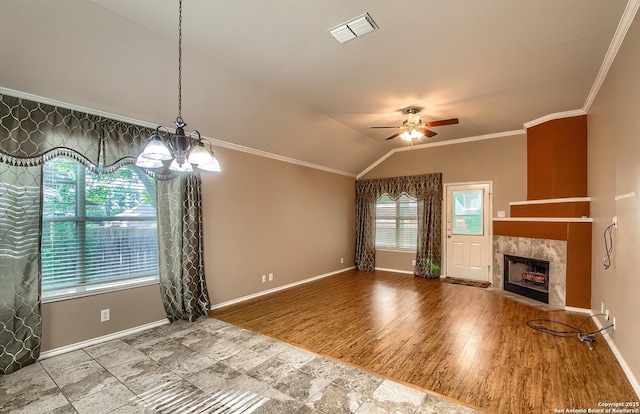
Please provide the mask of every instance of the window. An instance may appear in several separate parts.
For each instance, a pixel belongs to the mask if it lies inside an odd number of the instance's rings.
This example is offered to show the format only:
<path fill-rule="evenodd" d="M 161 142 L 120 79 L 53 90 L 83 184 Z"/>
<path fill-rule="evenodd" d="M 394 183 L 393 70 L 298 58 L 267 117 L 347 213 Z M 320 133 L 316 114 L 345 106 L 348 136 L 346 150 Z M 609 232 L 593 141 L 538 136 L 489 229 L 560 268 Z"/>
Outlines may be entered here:
<path fill-rule="evenodd" d="M 42 265 L 42 294 L 44 299 L 66 295 L 81 295 L 98 289 L 123 287 L 136 282 L 158 281 L 158 254 L 155 200 L 155 186 L 153 180 L 135 166 L 126 166 L 113 173 L 102 173 L 92 172 L 76 161 L 65 157 L 59 157 L 45 163 L 43 174 L 43 203 L 41 255 Z"/>
<path fill-rule="evenodd" d="M 453 209 L 452 214 L 453 218 L 452 229 L 452 234 L 459 235 L 478 235 L 482 236 L 484 234 L 483 223 L 483 189 L 471 190 L 452 191 L 452 197 L 453 201 L 452 205 Z"/>
<path fill-rule="evenodd" d="M 376 228 L 375 247 L 383 249 L 400 249 L 415 250 L 417 247 L 417 202 L 415 198 L 411 197 L 406 194 L 402 194 L 397 200 L 392 200 L 386 193 L 376 200 Z"/>

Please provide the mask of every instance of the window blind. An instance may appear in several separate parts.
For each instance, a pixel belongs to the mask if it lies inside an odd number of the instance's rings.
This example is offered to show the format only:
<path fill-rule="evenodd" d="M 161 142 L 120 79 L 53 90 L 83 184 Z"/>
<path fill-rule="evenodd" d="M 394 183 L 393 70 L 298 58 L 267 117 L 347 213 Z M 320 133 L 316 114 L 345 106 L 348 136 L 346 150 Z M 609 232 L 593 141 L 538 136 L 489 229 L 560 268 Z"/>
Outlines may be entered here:
<path fill-rule="evenodd" d="M 44 298 L 70 294 L 78 294 L 103 287 L 111 287 L 138 281 L 157 280 L 158 270 L 158 255 L 156 210 L 154 205 L 155 187 L 153 180 L 133 166 L 124 167 L 112 173 L 99 174 L 88 170 L 76 161 L 67 158 L 59 157 L 45 163 L 43 174 L 43 205 L 41 259 L 42 263 L 42 290 Z"/>
<path fill-rule="evenodd" d="M 388 195 L 384 194 L 376 202 L 376 233 L 375 244 L 376 248 L 409 249 L 415 250 L 417 246 L 417 200 L 403 193 L 397 200 L 392 200 Z"/>

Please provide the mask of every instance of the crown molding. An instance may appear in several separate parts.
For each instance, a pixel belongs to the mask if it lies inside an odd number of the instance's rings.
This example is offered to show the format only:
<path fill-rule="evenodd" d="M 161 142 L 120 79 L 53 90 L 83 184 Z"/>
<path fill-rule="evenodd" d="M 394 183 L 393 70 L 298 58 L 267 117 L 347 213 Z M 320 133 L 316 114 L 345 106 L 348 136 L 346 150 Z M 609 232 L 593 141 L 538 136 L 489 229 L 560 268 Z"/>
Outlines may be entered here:
<path fill-rule="evenodd" d="M 619 50 L 640 6 L 640 0 L 629 0 L 608 49 L 596 78 L 583 107 L 583 111 L 587 113 L 594 101 L 612 65 Z"/>
<path fill-rule="evenodd" d="M 36 95 L 3 87 L 0 86 L 0 94 L 6 94 L 20 98 L 77 111 L 84 112 L 90 114 L 155 129 L 158 125 L 153 123 L 123 116 L 68 103 L 51 99 Z M 264 151 L 205 136 L 201 136 L 202 139 L 207 141 L 215 146 L 233 150 L 301 166 L 350 177 L 355 178 L 355 174 L 332 168 Z M 171 128 L 170 131 L 174 132 Z"/>
<path fill-rule="evenodd" d="M 452 145 L 485 140 L 511 136 L 522 135 L 527 132 L 524 130 L 514 130 L 502 132 L 468 137 L 444 141 L 440 141 L 436 142 L 397 148 L 392 149 L 356 176 L 356 179 L 359 179 L 365 175 L 370 171 L 395 153 L 400 152 L 411 151 L 417 149 L 425 149 L 435 147 Z"/>
<path fill-rule="evenodd" d="M 576 109 L 578 110 L 573 110 L 561 112 L 554 113 L 546 115 L 523 124 L 524 128 L 527 129 L 540 124 L 553 120 L 571 117 L 585 115 L 588 113 L 583 109 Z"/>

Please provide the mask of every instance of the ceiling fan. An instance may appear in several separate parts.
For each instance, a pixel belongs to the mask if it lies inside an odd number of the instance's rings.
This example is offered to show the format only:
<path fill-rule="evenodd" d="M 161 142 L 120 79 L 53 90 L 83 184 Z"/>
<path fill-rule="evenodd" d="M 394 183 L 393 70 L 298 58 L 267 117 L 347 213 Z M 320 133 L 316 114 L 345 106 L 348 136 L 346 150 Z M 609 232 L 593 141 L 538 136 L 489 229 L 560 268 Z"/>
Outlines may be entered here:
<path fill-rule="evenodd" d="M 408 115 L 406 119 L 401 126 L 373 126 L 369 128 L 374 129 L 392 128 L 404 130 L 392 135 L 385 140 L 390 140 L 399 136 L 405 140 L 410 141 L 426 136 L 430 138 L 438 134 L 437 133 L 426 128 L 427 127 L 434 127 L 447 125 L 458 124 L 459 120 L 455 118 L 443 120 L 427 122 L 423 123 L 418 114 L 423 108 L 418 107 L 410 107 L 402 111 Z"/>

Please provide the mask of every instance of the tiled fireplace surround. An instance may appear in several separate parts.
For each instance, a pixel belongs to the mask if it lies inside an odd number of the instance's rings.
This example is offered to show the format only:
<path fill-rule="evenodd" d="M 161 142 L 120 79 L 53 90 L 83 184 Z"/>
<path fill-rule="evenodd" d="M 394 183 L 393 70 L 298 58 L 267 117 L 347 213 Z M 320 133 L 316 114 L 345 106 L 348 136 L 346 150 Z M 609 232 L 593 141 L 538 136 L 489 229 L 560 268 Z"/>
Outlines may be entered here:
<path fill-rule="evenodd" d="M 500 290 L 504 289 L 504 254 L 508 255 L 540 260 L 549 261 L 549 307 L 556 309 L 564 309 L 566 305 L 566 283 L 567 241 L 495 235 L 493 239 L 493 265 L 492 286 Z"/>

